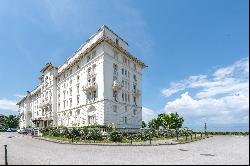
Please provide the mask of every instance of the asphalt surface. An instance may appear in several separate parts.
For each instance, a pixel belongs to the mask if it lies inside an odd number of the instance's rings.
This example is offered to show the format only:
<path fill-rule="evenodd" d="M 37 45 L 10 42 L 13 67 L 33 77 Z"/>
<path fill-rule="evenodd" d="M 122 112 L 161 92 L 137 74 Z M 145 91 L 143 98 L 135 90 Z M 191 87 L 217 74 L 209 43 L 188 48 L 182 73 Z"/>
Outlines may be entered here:
<path fill-rule="evenodd" d="M 107 146 L 85 145 L 81 145 L 59 144 L 35 139 L 29 136 L 25 136 L 15 133 L 0 133 L 0 165 L 4 165 L 4 145 L 7 144 L 8 154 L 8 164 L 13 165 L 17 164 L 22 165 L 29 165 L 33 164 L 37 165 L 46 164 L 60 165 L 69 164 L 87 164 L 104 165 L 108 164 L 117 165 L 125 164 L 123 165 L 136 164 L 140 165 L 151 164 L 162 164 L 166 165 L 175 164 L 182 164 L 180 165 L 189 164 L 204 164 L 243 165 L 249 165 L 249 136 L 216 136 L 199 141 L 186 144 L 154 146 Z"/>

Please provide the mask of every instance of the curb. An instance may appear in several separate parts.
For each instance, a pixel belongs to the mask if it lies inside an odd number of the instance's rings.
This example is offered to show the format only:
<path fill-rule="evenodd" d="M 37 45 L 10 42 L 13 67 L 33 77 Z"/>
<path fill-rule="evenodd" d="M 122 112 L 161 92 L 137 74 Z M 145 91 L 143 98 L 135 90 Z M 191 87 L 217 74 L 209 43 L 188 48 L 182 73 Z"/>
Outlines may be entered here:
<path fill-rule="evenodd" d="M 32 137 L 38 140 L 50 142 L 60 144 L 78 145 L 87 145 L 102 146 L 153 146 L 168 145 L 176 145 L 180 143 L 175 143 L 165 144 L 161 143 L 153 144 L 110 144 L 106 143 L 108 144 L 98 143 L 76 143 L 68 142 L 64 142 L 53 140 L 44 139 L 37 137 Z"/>
<path fill-rule="evenodd" d="M 105 143 L 107 144 L 103 143 L 82 143 L 68 142 L 53 140 L 46 139 L 38 137 L 31 137 L 38 140 L 50 142 L 60 144 L 77 145 L 85 145 L 102 146 L 156 146 L 169 145 L 173 145 L 186 144 L 194 142 L 199 141 L 206 139 L 207 138 L 203 138 L 199 140 L 195 140 L 188 142 L 180 142 L 168 143 L 164 143 L 142 144 L 126 144 L 128 143 L 121 144 L 117 144 L 113 143 L 115 144 Z M 212 137 L 214 136 L 210 136 L 208 138 Z"/>

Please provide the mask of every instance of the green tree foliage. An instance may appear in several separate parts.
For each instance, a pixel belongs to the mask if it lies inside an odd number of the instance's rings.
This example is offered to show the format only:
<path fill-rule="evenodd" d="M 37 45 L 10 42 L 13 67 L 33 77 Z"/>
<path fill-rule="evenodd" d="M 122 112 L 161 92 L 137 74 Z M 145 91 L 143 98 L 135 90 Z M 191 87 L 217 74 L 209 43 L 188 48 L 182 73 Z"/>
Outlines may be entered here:
<path fill-rule="evenodd" d="M 146 128 L 147 125 L 146 125 L 145 121 L 142 121 L 142 128 Z"/>
<path fill-rule="evenodd" d="M 184 122 L 184 121 L 183 117 L 181 117 L 176 113 L 172 113 L 168 114 L 159 114 L 158 117 L 151 120 L 150 120 L 148 124 L 149 128 L 153 129 L 157 129 L 158 131 L 159 127 L 163 127 L 165 129 L 173 129 L 177 130 L 182 127 L 182 126 Z"/>
<path fill-rule="evenodd" d="M 3 124 L 4 124 L 6 128 L 18 128 L 19 124 L 19 118 L 18 117 L 13 115 L 8 115 L 10 116 L 5 116 L 3 120 Z"/>
<path fill-rule="evenodd" d="M 148 126 L 149 128 L 158 130 L 160 126 L 160 121 L 157 119 L 153 119 L 148 122 Z"/>

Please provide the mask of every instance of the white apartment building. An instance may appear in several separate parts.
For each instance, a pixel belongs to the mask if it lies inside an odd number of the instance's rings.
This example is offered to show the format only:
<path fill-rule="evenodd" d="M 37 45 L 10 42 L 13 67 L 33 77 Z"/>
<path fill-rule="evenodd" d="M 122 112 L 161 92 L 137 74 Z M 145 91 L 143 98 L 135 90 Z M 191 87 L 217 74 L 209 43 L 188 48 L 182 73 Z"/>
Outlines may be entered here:
<path fill-rule="evenodd" d="M 39 78 L 41 82 L 33 91 L 27 91 L 27 95 L 21 101 L 16 104 L 19 105 L 20 128 L 55 126 L 77 127 L 95 124 L 106 125 L 111 125 L 117 128 L 140 128 L 142 120 L 142 93 L 141 89 L 142 77 L 142 69 L 147 67 L 144 63 L 128 52 L 128 44 L 121 38 L 106 26 L 104 25 L 82 45 L 71 57 L 66 60 L 64 64 L 59 67 L 55 66 L 48 62 L 41 71 L 41 75 Z"/>

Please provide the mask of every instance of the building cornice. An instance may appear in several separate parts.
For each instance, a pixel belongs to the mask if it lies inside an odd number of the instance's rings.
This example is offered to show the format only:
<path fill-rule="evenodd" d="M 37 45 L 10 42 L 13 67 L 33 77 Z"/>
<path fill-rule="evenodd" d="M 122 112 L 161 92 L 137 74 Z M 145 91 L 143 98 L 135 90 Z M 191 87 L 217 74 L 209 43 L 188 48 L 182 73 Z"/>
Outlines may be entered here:
<path fill-rule="evenodd" d="M 113 42 L 112 40 L 105 36 L 104 36 L 100 38 L 94 43 L 83 52 L 79 54 L 79 56 L 77 57 L 63 69 L 59 72 L 58 73 L 57 77 L 58 77 L 63 73 L 76 64 L 85 56 L 99 45 L 104 42 L 105 42 L 114 47 L 125 55 L 130 59 L 138 64 L 143 68 L 148 67 L 148 66 L 144 64 L 144 63 L 127 51 Z"/>

